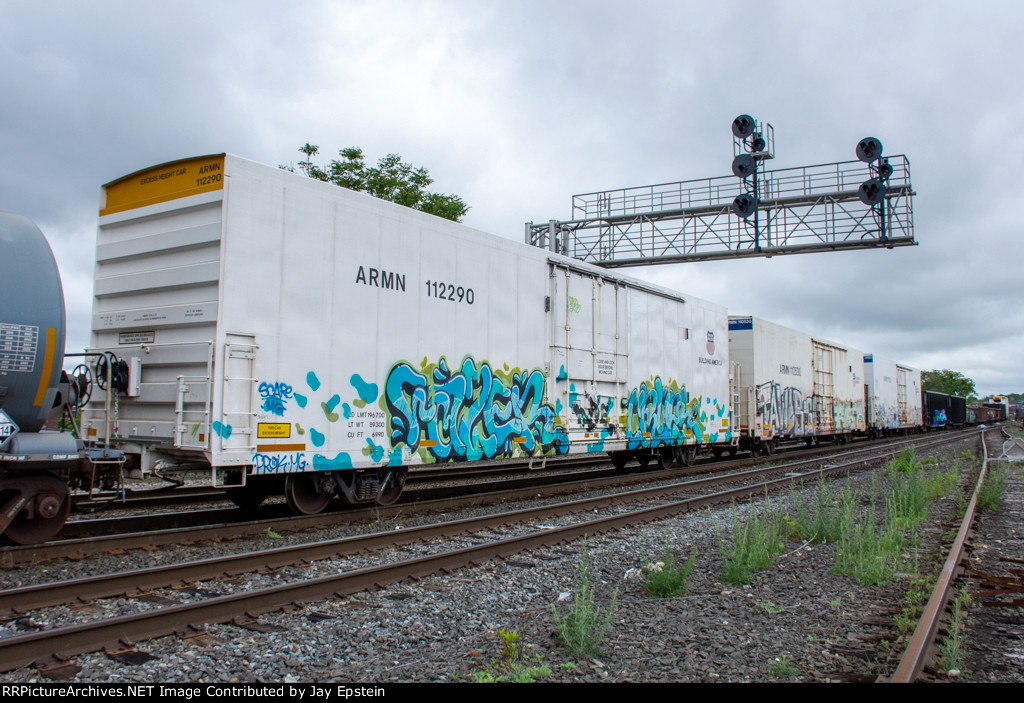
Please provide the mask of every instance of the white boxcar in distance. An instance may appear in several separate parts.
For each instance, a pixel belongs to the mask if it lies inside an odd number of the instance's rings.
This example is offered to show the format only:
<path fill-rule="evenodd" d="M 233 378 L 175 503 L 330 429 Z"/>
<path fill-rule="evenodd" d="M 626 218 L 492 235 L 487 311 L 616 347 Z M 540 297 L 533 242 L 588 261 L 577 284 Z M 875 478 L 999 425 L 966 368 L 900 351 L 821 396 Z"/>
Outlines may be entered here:
<path fill-rule="evenodd" d="M 739 398 L 735 431 L 739 433 L 741 447 L 769 454 L 780 441 L 804 439 L 808 444 L 821 439 L 848 440 L 852 435 L 865 430 L 862 353 L 756 317 L 729 316 L 730 354 L 734 365 Z"/>
<path fill-rule="evenodd" d="M 873 436 L 881 436 L 897 431 L 919 431 L 922 426 L 922 408 L 921 375 L 919 370 L 904 366 L 874 354 L 866 354 L 864 358 L 865 378 L 868 409 L 868 435 Z"/>

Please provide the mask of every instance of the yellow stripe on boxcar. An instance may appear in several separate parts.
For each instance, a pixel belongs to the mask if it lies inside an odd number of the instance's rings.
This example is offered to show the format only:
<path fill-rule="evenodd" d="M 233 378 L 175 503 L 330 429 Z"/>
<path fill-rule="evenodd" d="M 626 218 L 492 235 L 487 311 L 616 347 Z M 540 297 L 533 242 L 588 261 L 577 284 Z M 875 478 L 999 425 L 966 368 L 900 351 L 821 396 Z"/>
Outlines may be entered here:
<path fill-rule="evenodd" d="M 105 200 L 98 214 L 102 216 L 207 192 L 224 189 L 224 154 L 216 154 L 175 161 L 142 170 L 106 184 L 103 188 Z"/>

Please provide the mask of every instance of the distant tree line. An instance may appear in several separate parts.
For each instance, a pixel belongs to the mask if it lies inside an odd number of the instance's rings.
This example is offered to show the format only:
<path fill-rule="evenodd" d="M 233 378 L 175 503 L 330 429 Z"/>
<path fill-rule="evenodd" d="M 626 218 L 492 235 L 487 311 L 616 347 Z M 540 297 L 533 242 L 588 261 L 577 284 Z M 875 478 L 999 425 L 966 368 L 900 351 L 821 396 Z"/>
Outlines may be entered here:
<path fill-rule="evenodd" d="M 940 370 L 922 371 L 921 376 L 923 390 L 932 391 L 974 399 L 977 393 L 974 381 L 959 372 L 946 369 Z"/>

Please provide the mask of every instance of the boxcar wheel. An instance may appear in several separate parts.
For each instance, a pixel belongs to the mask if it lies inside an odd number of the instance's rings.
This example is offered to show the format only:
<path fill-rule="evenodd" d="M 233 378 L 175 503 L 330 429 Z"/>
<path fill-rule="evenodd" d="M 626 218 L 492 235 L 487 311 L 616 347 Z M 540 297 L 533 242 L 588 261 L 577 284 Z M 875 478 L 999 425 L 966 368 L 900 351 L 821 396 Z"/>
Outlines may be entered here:
<path fill-rule="evenodd" d="M 697 446 L 681 446 L 675 448 L 676 458 L 679 463 L 684 466 L 689 467 L 693 465 L 697 454 Z"/>
<path fill-rule="evenodd" d="M 298 473 L 288 475 L 285 481 L 285 497 L 290 508 L 298 514 L 311 515 L 321 513 L 330 502 L 333 496 L 329 494 L 322 493 L 318 490 L 319 478 L 315 473 Z"/>
<path fill-rule="evenodd" d="M 673 454 L 674 454 L 674 448 L 666 447 L 659 450 L 656 455 L 657 462 L 659 467 L 664 470 L 668 470 L 672 468 L 675 462 Z"/>
<path fill-rule="evenodd" d="M 403 468 L 397 468 L 393 469 L 382 469 L 378 470 L 378 478 L 380 486 L 377 499 L 377 504 L 386 506 L 394 504 L 398 500 L 402 493 L 407 477 L 407 469 Z"/>
<path fill-rule="evenodd" d="M 621 470 L 625 469 L 632 457 L 629 452 L 623 452 L 612 452 L 610 455 L 611 462 L 616 469 Z"/>

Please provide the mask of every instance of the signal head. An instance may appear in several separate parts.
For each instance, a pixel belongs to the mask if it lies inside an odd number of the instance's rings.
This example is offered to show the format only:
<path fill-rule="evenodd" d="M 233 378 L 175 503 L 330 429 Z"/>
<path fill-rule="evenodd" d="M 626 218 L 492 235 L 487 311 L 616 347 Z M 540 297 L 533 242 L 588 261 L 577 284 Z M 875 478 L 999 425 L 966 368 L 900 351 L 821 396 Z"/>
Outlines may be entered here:
<path fill-rule="evenodd" d="M 736 138 L 744 139 L 752 134 L 756 125 L 754 118 L 746 114 L 741 114 L 732 122 L 732 132 Z"/>
<path fill-rule="evenodd" d="M 734 158 L 732 165 L 732 170 L 735 175 L 740 178 L 745 179 L 754 174 L 756 170 L 756 160 L 749 154 L 740 154 Z"/>
<path fill-rule="evenodd" d="M 872 163 L 880 157 L 882 152 L 882 144 L 877 138 L 871 137 L 866 137 L 859 142 L 856 148 L 856 154 L 859 160 L 866 163 Z"/>
<path fill-rule="evenodd" d="M 883 182 L 889 179 L 893 172 L 893 168 L 886 157 L 880 160 L 878 168 L 878 176 Z"/>
<path fill-rule="evenodd" d="M 878 204 L 884 199 L 886 192 L 886 187 L 882 181 L 876 178 L 872 178 L 862 183 L 858 190 L 859 199 L 865 204 L 870 206 L 874 206 Z"/>
<path fill-rule="evenodd" d="M 738 195 L 734 200 L 732 206 L 733 212 L 737 215 L 745 219 L 749 217 L 756 211 L 758 202 L 756 198 L 751 194 L 745 194 Z"/>

